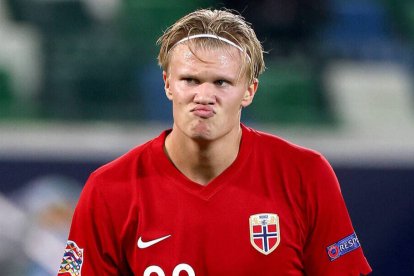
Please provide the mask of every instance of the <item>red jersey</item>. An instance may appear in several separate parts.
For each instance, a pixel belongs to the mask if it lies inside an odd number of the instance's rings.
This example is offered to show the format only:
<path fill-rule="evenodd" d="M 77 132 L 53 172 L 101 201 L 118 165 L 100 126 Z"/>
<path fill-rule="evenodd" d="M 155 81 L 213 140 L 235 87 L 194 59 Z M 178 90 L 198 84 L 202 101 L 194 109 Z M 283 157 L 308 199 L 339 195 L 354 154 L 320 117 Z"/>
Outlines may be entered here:
<path fill-rule="evenodd" d="M 318 153 L 292 144 L 275 136 L 256 131 L 242 125 L 242 139 L 237 159 L 224 172 L 205 186 L 193 182 L 176 169 L 164 152 L 163 145 L 168 131 L 163 132 L 160 136 L 132 150 L 126 154 L 92 173 L 84 188 L 74 214 L 68 242 L 58 275 L 246 275 L 353 275 L 368 274 L 371 269 L 364 256 L 347 211 L 335 174 L 326 160 Z"/>

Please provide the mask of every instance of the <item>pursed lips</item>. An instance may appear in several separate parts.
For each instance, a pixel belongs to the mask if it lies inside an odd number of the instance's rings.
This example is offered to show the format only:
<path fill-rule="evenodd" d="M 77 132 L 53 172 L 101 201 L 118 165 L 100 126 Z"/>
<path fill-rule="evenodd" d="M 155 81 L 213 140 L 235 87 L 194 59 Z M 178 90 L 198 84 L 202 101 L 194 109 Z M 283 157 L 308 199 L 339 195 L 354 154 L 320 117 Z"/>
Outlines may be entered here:
<path fill-rule="evenodd" d="M 209 118 L 215 115 L 216 112 L 215 112 L 213 107 L 206 105 L 197 105 L 192 109 L 190 110 L 194 115 L 203 118 Z"/>

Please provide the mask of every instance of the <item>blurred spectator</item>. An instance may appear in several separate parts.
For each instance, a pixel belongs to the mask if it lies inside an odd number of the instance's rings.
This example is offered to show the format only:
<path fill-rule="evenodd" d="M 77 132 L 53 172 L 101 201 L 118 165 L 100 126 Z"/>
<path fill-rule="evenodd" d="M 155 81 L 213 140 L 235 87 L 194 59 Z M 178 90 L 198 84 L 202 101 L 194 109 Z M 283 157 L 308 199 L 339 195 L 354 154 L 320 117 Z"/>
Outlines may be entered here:
<path fill-rule="evenodd" d="M 81 185 L 72 179 L 56 175 L 46 175 L 29 182 L 12 196 L 12 202 L 0 197 L 0 235 L 0 264 L 2 264 L 2 271 L 7 271 L 6 275 L 15 275 L 38 276 L 56 275 L 56 264 L 60 262 L 68 231 L 74 207 L 79 196 Z"/>
<path fill-rule="evenodd" d="M 31 101 L 39 92 L 41 75 L 40 48 L 41 43 L 39 34 L 35 28 L 28 24 L 17 23 L 13 21 L 14 17 L 9 8 L 9 1 L 0 0 L 0 72 L 5 71 L 10 77 L 10 88 L 14 94 L 8 96 L 24 101 Z"/>

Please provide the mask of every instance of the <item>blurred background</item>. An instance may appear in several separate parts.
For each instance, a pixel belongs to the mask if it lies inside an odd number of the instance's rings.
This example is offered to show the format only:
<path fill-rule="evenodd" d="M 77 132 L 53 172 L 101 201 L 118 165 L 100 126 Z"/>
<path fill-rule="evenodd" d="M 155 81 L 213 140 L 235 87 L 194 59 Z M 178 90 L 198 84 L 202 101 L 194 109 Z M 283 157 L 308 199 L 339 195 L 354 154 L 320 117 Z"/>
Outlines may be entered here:
<path fill-rule="evenodd" d="M 252 1 L 214 0 L 0 0 L 0 257 L 1 275 L 56 275 L 64 249 L 73 210 L 84 182 L 93 170 L 131 148 L 150 139 L 171 126 L 170 105 L 164 95 L 161 71 L 156 62 L 158 48 L 154 42 L 171 23 L 188 12 L 201 7 L 228 7 L 239 11 L 253 26 L 267 53 L 265 57 L 267 69 L 260 79 L 259 89 L 253 105 L 244 110 L 243 121 L 249 125 L 322 152 L 331 162 L 341 183 L 342 191 L 358 235 L 375 275 L 414 275 L 413 235 L 414 219 L 414 0 L 258 0 Z"/>

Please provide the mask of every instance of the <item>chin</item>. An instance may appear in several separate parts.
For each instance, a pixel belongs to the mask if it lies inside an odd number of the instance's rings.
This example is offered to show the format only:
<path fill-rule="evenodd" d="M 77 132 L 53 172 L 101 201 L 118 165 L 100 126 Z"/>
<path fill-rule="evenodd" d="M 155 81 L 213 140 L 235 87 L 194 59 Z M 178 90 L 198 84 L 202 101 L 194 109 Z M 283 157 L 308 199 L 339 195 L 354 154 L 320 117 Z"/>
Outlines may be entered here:
<path fill-rule="evenodd" d="M 214 136 L 212 132 L 210 127 L 204 124 L 197 124 L 196 126 L 192 127 L 189 131 L 190 137 L 195 140 L 205 141 L 212 140 L 213 136 Z"/>
<path fill-rule="evenodd" d="M 190 135 L 191 138 L 195 140 L 204 141 L 212 140 L 212 136 L 210 132 L 202 131 L 192 131 Z"/>

